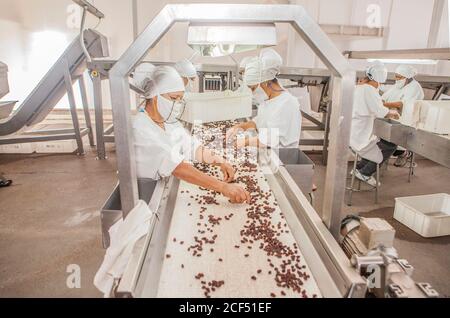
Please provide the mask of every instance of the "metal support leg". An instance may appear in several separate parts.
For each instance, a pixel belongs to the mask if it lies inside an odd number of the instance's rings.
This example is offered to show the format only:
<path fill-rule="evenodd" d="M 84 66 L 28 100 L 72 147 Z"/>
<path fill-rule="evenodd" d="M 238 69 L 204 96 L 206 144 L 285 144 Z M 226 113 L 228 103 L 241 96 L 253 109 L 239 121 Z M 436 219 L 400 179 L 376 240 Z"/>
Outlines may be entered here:
<path fill-rule="evenodd" d="M 86 125 L 86 126 L 89 130 L 88 134 L 90 146 L 93 147 L 95 146 L 94 137 L 91 118 L 89 108 L 87 96 L 87 92 L 85 83 L 83 75 L 82 77 L 81 75 L 78 81 L 79 83 L 80 92 L 82 100 L 83 106 Z"/>
<path fill-rule="evenodd" d="M 83 144 L 78 117 L 75 99 L 73 90 L 71 74 L 70 73 L 69 64 L 66 59 L 66 65 L 64 75 L 64 79 L 71 112 L 73 125 L 74 126 L 75 138 L 77 143 L 78 151 L 78 155 L 84 155 L 84 149 Z"/>
<path fill-rule="evenodd" d="M 355 155 L 354 163 L 353 168 L 353 170 L 350 187 L 349 192 L 349 201 L 348 205 L 351 206 L 352 206 L 352 197 L 354 189 L 355 179 L 355 173 L 359 156 L 356 153 Z"/>
<path fill-rule="evenodd" d="M 377 164 L 376 169 L 376 177 L 375 194 L 375 204 L 378 204 L 379 187 L 380 173 L 380 164 Z"/>
<path fill-rule="evenodd" d="M 411 183 L 411 179 L 414 174 L 415 155 L 413 152 L 410 159 L 410 165 L 409 169 L 408 182 Z"/>
<path fill-rule="evenodd" d="M 96 132 L 97 148 L 97 160 L 103 160 L 107 159 L 106 154 L 105 144 L 104 137 L 104 126 L 103 115 L 102 92 L 102 86 L 100 74 L 97 72 L 92 75 L 94 94 L 95 119 Z"/>

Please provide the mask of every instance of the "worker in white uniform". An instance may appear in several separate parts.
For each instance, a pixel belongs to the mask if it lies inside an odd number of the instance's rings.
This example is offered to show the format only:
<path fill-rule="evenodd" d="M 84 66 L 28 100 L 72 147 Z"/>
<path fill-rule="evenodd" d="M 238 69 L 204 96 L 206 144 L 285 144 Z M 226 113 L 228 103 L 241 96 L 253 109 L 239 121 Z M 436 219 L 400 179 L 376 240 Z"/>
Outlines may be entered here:
<path fill-rule="evenodd" d="M 259 104 L 257 117 L 247 122 L 236 125 L 227 132 L 227 140 L 235 138 L 239 131 L 256 130 L 258 136 L 251 136 L 247 135 L 244 142 L 238 144 L 238 146 L 247 146 L 279 148 L 298 148 L 299 144 L 301 129 L 301 114 L 298 100 L 282 87 L 276 77 L 280 70 L 280 62 L 278 58 L 272 58 L 267 57 L 256 57 L 247 63 L 244 75 L 244 81 L 251 90 Z"/>
<path fill-rule="evenodd" d="M 413 67 L 408 65 L 400 65 L 395 72 L 395 77 L 396 83 L 385 92 L 382 96 L 382 98 L 386 107 L 391 108 L 398 109 L 401 113 L 400 121 L 405 124 L 411 124 L 413 115 L 415 102 L 424 99 L 424 92 L 421 84 L 414 79 L 417 74 L 417 70 Z M 397 167 L 404 166 L 412 155 L 410 151 L 401 150 L 399 149 L 392 155 L 398 158 L 394 164 Z"/>
<path fill-rule="evenodd" d="M 185 86 L 185 92 L 186 92 L 190 93 L 194 91 L 194 83 L 196 79 L 198 76 L 197 71 L 195 67 L 192 63 L 192 62 L 187 59 L 184 59 L 175 64 L 175 68 L 179 74 L 182 78 Z"/>
<path fill-rule="evenodd" d="M 159 66 L 146 78 L 144 87 L 146 103 L 139 113 L 133 117 L 132 125 L 136 158 L 136 168 L 138 178 L 150 178 L 155 180 L 173 175 L 179 179 L 220 193 L 229 198 L 232 203 L 250 202 L 250 194 L 241 187 L 231 183 L 235 173 L 234 168 L 221 157 L 215 155 L 213 151 L 204 147 L 187 132 L 178 121 L 183 111 L 183 105 L 182 101 L 185 89 L 183 81 L 175 69 L 168 66 Z M 207 175 L 197 169 L 192 165 L 193 161 L 219 165 L 224 177 L 224 182 Z"/>
<path fill-rule="evenodd" d="M 377 164 L 380 164 L 389 159 L 396 149 L 396 145 L 380 139 L 373 134 L 374 120 L 377 118 L 387 118 L 398 119 L 400 114 L 395 110 L 391 110 L 384 106 L 379 91 L 380 85 L 386 81 L 387 77 L 387 70 L 384 65 L 380 63 L 376 63 L 366 70 L 366 77 L 358 82 L 354 92 L 353 111 L 351 129 L 350 147 L 363 158 L 357 163 L 356 170 L 352 172 L 356 178 L 373 186 L 376 186 L 376 181 L 373 175 L 376 171 Z"/>

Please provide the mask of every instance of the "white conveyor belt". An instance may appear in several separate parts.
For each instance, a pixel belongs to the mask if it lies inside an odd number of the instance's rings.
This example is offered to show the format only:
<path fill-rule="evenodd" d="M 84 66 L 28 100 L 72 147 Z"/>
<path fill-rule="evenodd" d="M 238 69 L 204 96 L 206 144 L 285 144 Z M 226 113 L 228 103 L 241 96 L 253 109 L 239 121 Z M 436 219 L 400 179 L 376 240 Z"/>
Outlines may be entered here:
<path fill-rule="evenodd" d="M 341 297 L 347 295 L 359 298 L 365 294 L 366 284 L 352 268 L 348 259 L 291 177 L 282 166 L 276 171 L 264 165 L 256 164 L 256 157 L 249 157 L 252 153 L 248 150 L 237 152 L 232 148 L 227 150 L 228 158 L 237 168 L 236 183 L 246 187 L 252 195 L 252 204 L 233 205 L 222 195 L 172 178 L 158 182 L 149 205 L 156 214 L 152 221 L 149 235 L 137 243 L 126 271 L 116 291 L 117 297 L 164 297 L 187 298 L 209 297 L 256 298 L 285 297 Z M 220 152 L 223 141 L 224 128 L 216 123 L 193 128 L 193 134 L 201 138 L 204 144 Z M 220 178 L 220 168 L 201 164 L 199 169 Z"/>
<path fill-rule="evenodd" d="M 261 171 L 252 174 L 257 180 L 262 192 L 269 194 L 267 198 L 268 205 L 276 209 L 267 217 L 263 217 L 260 221 L 270 221 L 275 231 L 281 235 L 274 238 L 286 248 L 296 252 L 301 262 L 297 262 L 284 255 L 280 258 L 270 255 L 260 247 L 262 243 L 265 248 L 269 244 L 265 238 L 244 244 L 240 241 L 244 238 L 240 233 L 251 222 L 246 211 L 248 204 L 232 205 L 225 197 L 218 195 L 216 199 L 219 205 L 206 205 L 206 211 L 200 213 L 202 205 L 194 201 L 191 197 L 207 195 L 208 191 L 202 190 L 192 185 L 181 181 L 179 189 L 167 245 L 166 254 L 158 290 L 158 297 L 203 297 L 207 295 L 215 297 L 271 297 L 284 295 L 288 297 L 316 297 L 321 295 L 304 258 L 298 248 L 282 213 L 279 207 L 275 205 L 276 200 L 267 183 Z M 301 288 L 303 292 L 294 292 L 292 288 L 282 288 L 277 285 L 275 268 L 281 272 L 280 265 L 284 262 L 291 262 L 287 269 L 291 270 L 294 280 L 302 283 Z M 214 244 L 202 244 L 202 252 L 189 247 L 196 245 L 194 236 L 200 240 L 205 237 L 209 240 L 213 240 Z M 225 283 L 219 288 L 215 288 L 215 292 L 206 293 L 202 287 L 213 288 L 207 284 L 213 280 Z M 214 220 L 220 219 L 219 224 L 212 227 L 209 218 L 210 214 Z M 209 228 L 213 230 L 204 234 L 199 233 Z M 310 279 L 304 279 L 299 273 L 307 275 Z M 194 278 L 199 274 L 205 275 L 199 279 Z M 249 173 L 238 173 L 239 176 Z M 276 228 L 279 223 L 281 228 Z M 201 255 L 197 257 L 192 254 Z"/>

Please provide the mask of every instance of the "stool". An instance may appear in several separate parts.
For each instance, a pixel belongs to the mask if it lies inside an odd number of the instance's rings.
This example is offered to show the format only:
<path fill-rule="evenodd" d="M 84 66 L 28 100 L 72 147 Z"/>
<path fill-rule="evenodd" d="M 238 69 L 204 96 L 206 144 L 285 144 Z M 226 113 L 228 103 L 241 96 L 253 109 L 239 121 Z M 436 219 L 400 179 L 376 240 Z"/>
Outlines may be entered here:
<path fill-rule="evenodd" d="M 374 187 L 369 186 L 372 188 L 368 190 L 361 190 L 361 183 L 362 181 L 358 179 L 358 187 L 359 188 L 355 189 L 355 181 L 356 177 L 354 172 L 356 171 L 356 167 L 358 162 L 362 157 L 352 149 L 350 149 L 353 154 L 354 154 L 354 158 L 353 173 L 352 172 L 350 187 L 345 188 L 349 191 L 349 200 L 348 205 L 352 207 L 352 200 L 353 192 L 363 192 L 374 191 L 375 193 L 375 204 L 378 204 L 378 196 L 380 177 L 380 165 L 381 164 L 377 163 L 376 168 L 376 186 Z"/>

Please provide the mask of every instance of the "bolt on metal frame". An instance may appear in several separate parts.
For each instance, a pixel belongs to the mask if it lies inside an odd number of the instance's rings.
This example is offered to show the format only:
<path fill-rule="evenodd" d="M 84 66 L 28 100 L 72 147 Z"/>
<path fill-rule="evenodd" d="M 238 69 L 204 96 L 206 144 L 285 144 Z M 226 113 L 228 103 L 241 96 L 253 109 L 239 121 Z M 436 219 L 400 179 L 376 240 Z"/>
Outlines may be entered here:
<path fill-rule="evenodd" d="M 353 96 L 356 74 L 346 59 L 314 20 L 310 17 L 302 6 L 292 5 L 259 5 L 237 4 L 182 4 L 178 5 L 167 5 L 162 10 L 145 29 L 122 56 L 110 71 L 111 98 L 114 117 L 114 126 L 119 174 L 121 199 L 124 216 L 134 207 L 138 200 L 138 195 L 134 148 L 132 139 L 130 111 L 131 107 L 128 75 L 176 22 L 204 22 L 250 23 L 290 23 L 331 72 L 332 111 L 330 127 L 329 163 L 327 169 L 322 216 L 323 220 L 337 239 L 339 234 L 342 208 L 344 200 L 347 165 L 347 154 L 349 143 Z"/>

